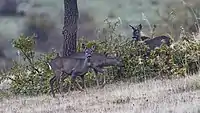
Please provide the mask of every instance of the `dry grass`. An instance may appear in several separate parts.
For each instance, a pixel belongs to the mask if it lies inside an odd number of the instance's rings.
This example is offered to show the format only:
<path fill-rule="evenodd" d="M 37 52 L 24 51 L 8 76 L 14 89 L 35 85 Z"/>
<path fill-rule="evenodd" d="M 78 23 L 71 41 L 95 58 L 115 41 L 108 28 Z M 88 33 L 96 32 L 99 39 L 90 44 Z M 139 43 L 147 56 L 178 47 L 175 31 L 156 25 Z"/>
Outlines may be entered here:
<path fill-rule="evenodd" d="M 88 113 L 196 113 L 200 112 L 200 76 L 195 75 L 190 77 L 173 80 L 157 81 L 152 80 L 137 84 L 129 83 L 121 83 L 108 85 L 103 89 L 88 89 L 88 93 L 82 92 L 73 92 L 63 98 L 58 95 L 57 94 L 58 98 L 53 98 L 49 96 L 29 97 L 14 97 L 11 99 L 3 99 L 0 105 L 0 113 L 81 113 L 79 112 Z"/>

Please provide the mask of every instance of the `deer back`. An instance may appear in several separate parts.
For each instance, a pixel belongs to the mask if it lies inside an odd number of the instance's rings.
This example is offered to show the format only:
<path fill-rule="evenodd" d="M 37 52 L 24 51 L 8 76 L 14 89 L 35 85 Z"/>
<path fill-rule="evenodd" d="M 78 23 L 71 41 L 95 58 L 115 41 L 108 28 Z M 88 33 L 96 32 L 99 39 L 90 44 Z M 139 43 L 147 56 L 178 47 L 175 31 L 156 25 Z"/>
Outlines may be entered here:
<path fill-rule="evenodd" d="M 99 53 L 93 53 L 91 57 L 91 62 L 96 64 L 101 63 L 107 58 L 106 55 Z M 85 60 L 83 59 L 85 59 L 84 54 L 84 52 L 79 52 L 74 54 L 73 54 L 68 57 L 72 58 Z"/>
<path fill-rule="evenodd" d="M 160 47 L 162 43 L 162 40 L 165 41 L 165 42 L 169 47 L 170 43 L 170 38 L 166 36 L 160 36 L 150 39 L 144 41 L 149 47 L 151 50 L 157 47 Z"/>
<path fill-rule="evenodd" d="M 73 69 L 76 68 L 77 70 L 81 69 L 81 68 L 84 64 L 84 59 L 77 58 L 67 57 L 59 57 L 54 59 L 49 63 L 51 67 L 53 70 L 54 71 L 65 71 L 65 72 L 70 74 Z"/>
<path fill-rule="evenodd" d="M 84 64 L 85 59 L 84 54 L 84 52 L 78 52 L 66 57 L 58 57 L 54 59 L 49 63 L 51 67 L 54 71 L 59 70 L 63 70 L 67 73 L 71 73 L 71 71 L 75 69 L 75 70 L 80 71 L 82 68 Z M 91 64 L 95 65 L 96 66 L 108 66 L 112 65 L 111 66 L 117 63 L 118 63 L 117 60 L 106 56 L 106 55 L 99 53 L 93 53 L 91 57 L 91 61 L 90 59 Z M 116 61 L 116 63 L 114 62 L 112 61 Z"/>
<path fill-rule="evenodd" d="M 85 59 L 71 58 L 64 58 L 63 61 L 63 65 L 64 67 L 63 68 L 66 73 L 71 73 L 72 70 L 75 70 L 79 72 L 83 71 L 87 71 L 89 67 L 89 64 L 83 64 L 85 63 Z M 86 63 L 89 63 L 87 60 Z"/>

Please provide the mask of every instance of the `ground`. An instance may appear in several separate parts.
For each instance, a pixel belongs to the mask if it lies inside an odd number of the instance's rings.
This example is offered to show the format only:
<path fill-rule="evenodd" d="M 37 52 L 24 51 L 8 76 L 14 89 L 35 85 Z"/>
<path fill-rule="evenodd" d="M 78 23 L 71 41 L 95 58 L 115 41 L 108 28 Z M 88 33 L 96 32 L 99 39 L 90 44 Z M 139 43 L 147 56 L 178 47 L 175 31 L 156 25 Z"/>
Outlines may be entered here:
<path fill-rule="evenodd" d="M 173 80 L 151 80 L 141 83 L 124 83 L 108 84 L 102 89 L 95 89 L 97 88 L 88 89 L 87 93 L 83 92 L 72 92 L 68 95 L 66 94 L 63 98 L 57 93 L 57 98 L 53 98 L 49 95 L 45 95 L 36 97 L 14 97 L 11 99 L 3 99 L 0 105 L 0 113 L 82 113 L 142 113 L 199 113 L 200 111 L 200 77 L 199 75 L 195 75 L 184 78 Z"/>

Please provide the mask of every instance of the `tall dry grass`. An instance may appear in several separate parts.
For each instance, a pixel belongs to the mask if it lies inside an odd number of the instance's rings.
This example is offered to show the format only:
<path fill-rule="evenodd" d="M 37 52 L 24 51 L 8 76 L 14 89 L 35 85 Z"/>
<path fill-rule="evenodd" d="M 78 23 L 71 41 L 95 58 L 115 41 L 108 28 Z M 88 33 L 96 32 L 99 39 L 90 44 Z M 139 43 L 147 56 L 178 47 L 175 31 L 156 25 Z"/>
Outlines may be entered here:
<path fill-rule="evenodd" d="M 0 113 L 67 113 L 113 113 L 199 113 L 200 111 L 200 76 L 198 75 L 192 75 L 194 76 L 189 76 L 185 78 L 181 78 L 172 80 L 163 80 L 165 81 L 157 80 L 151 80 L 141 83 L 136 84 L 130 83 L 122 83 L 111 84 L 102 89 L 98 89 L 92 88 L 88 89 L 87 93 L 83 92 L 72 92 L 63 98 L 59 94 L 56 99 L 49 96 L 50 95 L 45 95 L 37 97 L 13 97 L 9 99 L 5 99 L 1 100 L 0 109 Z"/>

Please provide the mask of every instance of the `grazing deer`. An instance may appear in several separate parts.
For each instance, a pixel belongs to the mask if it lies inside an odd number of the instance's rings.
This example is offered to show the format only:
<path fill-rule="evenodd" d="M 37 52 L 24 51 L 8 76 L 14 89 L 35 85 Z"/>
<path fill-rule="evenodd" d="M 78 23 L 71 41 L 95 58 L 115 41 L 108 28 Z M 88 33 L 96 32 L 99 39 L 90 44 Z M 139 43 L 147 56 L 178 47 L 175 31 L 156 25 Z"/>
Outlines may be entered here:
<path fill-rule="evenodd" d="M 61 57 L 57 54 L 56 58 L 52 59 L 49 64 L 52 69 L 53 69 L 54 75 L 50 80 L 50 84 L 51 90 L 53 97 L 55 97 L 55 94 L 53 90 L 53 84 L 57 79 L 59 83 L 60 81 L 65 76 L 63 76 L 64 74 L 71 75 L 71 80 L 73 84 L 75 80 L 75 78 L 79 75 L 86 74 L 88 71 L 89 67 L 91 67 L 91 56 L 94 50 L 94 47 L 91 49 L 86 48 L 84 44 L 83 46 L 84 50 L 84 58 L 79 57 L 75 58 L 71 57 L 73 56 Z M 62 93 L 62 82 L 64 81 L 61 81 L 60 88 L 60 93 Z M 78 86 L 78 89 L 83 91 L 83 89 Z M 75 52 L 74 54 L 76 54 Z M 98 70 L 97 68 L 96 70 Z M 70 86 L 71 88 L 71 85 Z"/>
<path fill-rule="evenodd" d="M 150 53 L 149 52 L 154 49 L 157 47 L 160 47 L 163 42 L 168 46 L 170 46 L 171 42 L 170 44 L 171 38 L 167 36 L 160 36 L 152 38 L 144 36 L 141 36 L 142 25 L 140 24 L 134 27 L 132 25 L 128 25 L 132 28 L 133 32 L 132 34 L 133 36 L 132 38 L 136 41 L 142 41 L 140 40 L 144 41 L 145 44 L 148 45 L 149 49 L 149 51 L 147 54 L 149 55 Z"/>
<path fill-rule="evenodd" d="M 97 87 L 99 87 L 98 74 L 99 73 L 103 73 L 103 68 L 106 67 L 111 66 L 115 66 L 124 67 L 124 65 L 121 60 L 122 59 L 117 58 L 119 57 L 108 56 L 104 54 L 98 53 L 93 53 L 91 57 L 91 65 L 92 63 L 91 67 L 95 73 L 95 76 Z M 76 54 L 72 54 L 71 57 L 76 58 L 82 58 L 80 57 L 84 55 L 84 53 L 82 52 L 80 52 Z M 82 88 L 86 88 L 86 85 L 84 81 L 84 77 L 86 73 L 79 74 L 80 78 L 81 77 L 83 84 Z M 65 80 L 67 76 L 62 76 L 64 77 L 60 80 L 63 81 L 64 81 L 64 78 Z M 104 77 L 104 82 L 102 86 L 102 87 L 104 86 L 106 82 L 105 81 L 105 75 Z M 83 57 L 82 60 L 84 60 Z M 78 84 L 77 84 L 78 86 L 80 85 Z"/>
<path fill-rule="evenodd" d="M 93 63 L 94 67 L 97 67 L 92 69 L 94 70 L 93 71 L 95 72 L 95 75 L 97 87 L 99 87 L 99 82 L 97 76 L 99 71 L 96 69 L 103 69 L 105 67 L 113 66 L 117 66 L 121 68 L 122 67 L 124 67 L 124 65 L 121 60 L 120 58 L 116 57 L 109 56 L 105 55 L 101 55 L 99 59 L 101 59 L 100 63 L 99 61 L 98 63 L 97 58 L 96 59 L 94 58 L 94 59 Z M 106 85 L 105 84 L 105 79 L 104 77 L 104 82 L 102 86 Z M 96 57 L 95 56 L 95 55 L 94 53 L 94 56 L 91 57 Z"/>
<path fill-rule="evenodd" d="M 96 79 L 97 86 L 99 86 L 99 83 L 97 77 L 98 72 L 103 73 L 102 69 L 103 67 L 112 66 L 118 66 L 122 67 L 123 65 L 120 59 L 115 57 L 108 56 L 104 54 L 96 53 L 92 53 L 92 55 L 90 59 L 91 64 L 91 68 L 94 70 Z M 64 57 L 64 59 L 70 59 L 68 60 L 75 59 L 81 63 L 83 63 L 85 58 L 84 55 L 86 54 L 83 52 L 78 52 L 73 54 L 68 57 Z M 80 76 L 82 80 L 83 84 L 83 88 L 86 88 L 84 80 L 84 75 L 87 73 L 79 73 L 78 76 Z M 61 82 L 65 81 L 63 80 L 68 76 L 65 76 L 66 72 L 67 72 L 69 71 L 64 71 L 61 76 L 62 78 L 61 77 Z M 56 76 L 55 76 L 51 78 L 50 83 L 51 84 L 53 84 L 56 80 Z M 70 62 L 65 62 L 65 64 L 66 66 L 75 64 Z M 58 64 L 59 64 L 60 60 L 56 60 L 58 61 L 53 61 Z M 52 87 L 52 91 L 53 89 L 53 85 L 51 85 Z M 70 71 L 71 71 L 70 67 L 69 70 Z M 77 85 L 79 86 L 78 83 Z"/>

